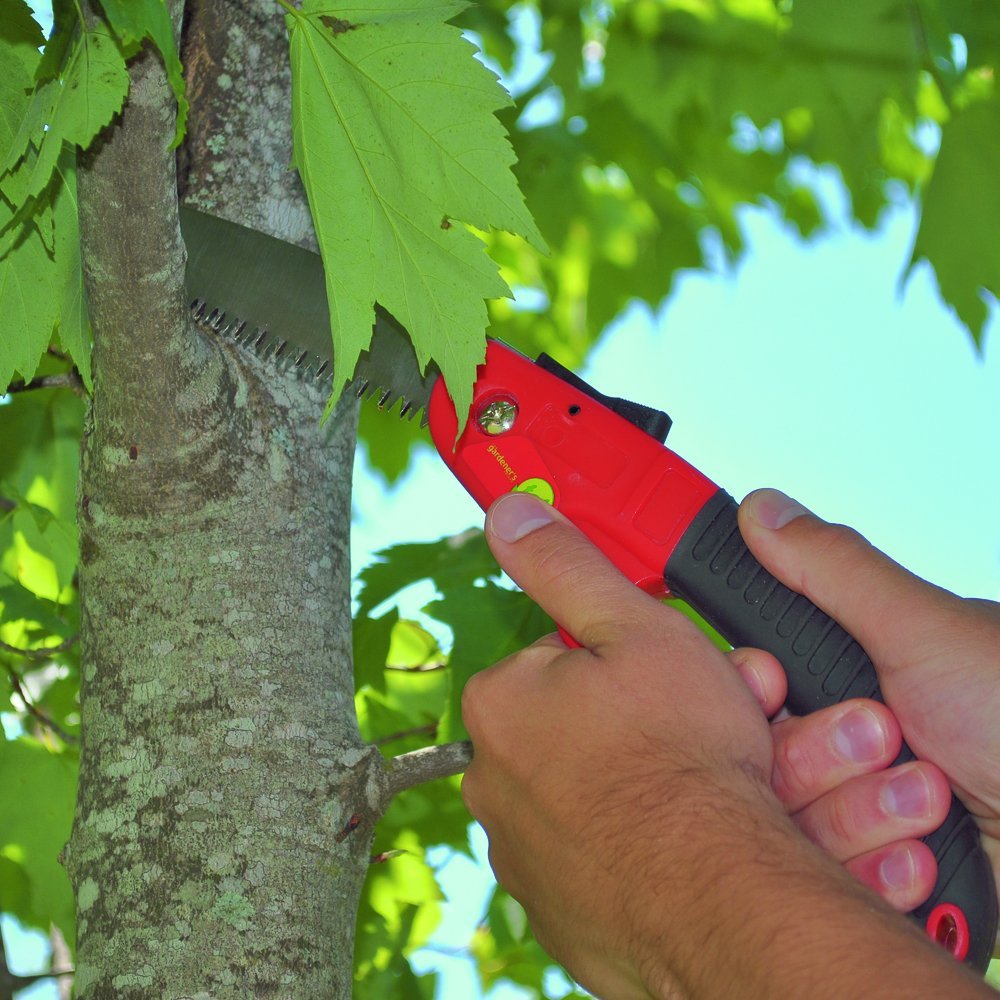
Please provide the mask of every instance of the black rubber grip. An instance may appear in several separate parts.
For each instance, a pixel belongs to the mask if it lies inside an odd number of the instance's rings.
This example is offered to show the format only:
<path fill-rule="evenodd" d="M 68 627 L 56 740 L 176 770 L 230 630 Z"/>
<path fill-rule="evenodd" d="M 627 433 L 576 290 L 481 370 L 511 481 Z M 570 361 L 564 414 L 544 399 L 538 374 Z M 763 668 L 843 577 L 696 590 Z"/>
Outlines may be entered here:
<path fill-rule="evenodd" d="M 721 489 L 697 514 L 668 561 L 664 577 L 671 592 L 686 601 L 733 646 L 751 646 L 769 651 L 782 663 L 788 678 L 787 706 L 794 714 L 804 714 L 852 698 L 883 700 L 875 669 L 866 652 L 844 629 L 809 600 L 789 589 L 763 568 L 746 546 L 738 527 L 736 501 Z M 910 915 L 947 948 L 961 957 L 964 920 L 968 927 L 968 948 L 963 960 L 981 972 L 986 970 L 996 940 L 998 905 L 992 869 L 980 843 L 978 828 L 962 804 L 955 797 L 943 826 L 924 839 L 938 861 L 938 879 L 932 897 Z M 893 766 L 915 758 L 905 743 Z"/>

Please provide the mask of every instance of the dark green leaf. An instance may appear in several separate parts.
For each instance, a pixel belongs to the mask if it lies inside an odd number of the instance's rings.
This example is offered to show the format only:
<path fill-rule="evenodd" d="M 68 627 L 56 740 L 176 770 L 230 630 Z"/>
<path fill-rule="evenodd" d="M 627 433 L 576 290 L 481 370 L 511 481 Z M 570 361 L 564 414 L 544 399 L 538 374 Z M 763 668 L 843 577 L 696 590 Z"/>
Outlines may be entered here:
<path fill-rule="evenodd" d="M 410 584 L 429 578 L 442 593 L 465 589 L 499 571 L 495 560 L 489 550 L 482 532 L 470 532 L 465 534 L 427 543 L 412 543 L 395 546 L 377 553 L 376 560 L 358 575 L 363 588 L 359 594 L 359 614 L 366 614 Z"/>
<path fill-rule="evenodd" d="M 449 661 L 452 683 L 449 705 L 441 724 L 440 739 L 446 741 L 468 738 L 461 717 L 461 695 L 466 681 L 475 673 L 518 651 L 554 629 L 551 619 L 525 594 L 500 587 L 491 580 L 464 593 L 451 591 L 442 599 L 427 606 L 424 612 L 451 627 L 455 637 Z"/>
<path fill-rule="evenodd" d="M 925 198 L 925 207 L 912 253 L 911 268 L 923 258 L 934 266 L 942 299 L 952 307 L 978 343 L 988 314 L 985 292 L 1000 296 L 1000 244 L 996 239 L 995 222 L 1000 216 L 1000 187 L 996 182 L 996 166 L 1000 152 L 1000 98 L 971 105 L 957 114 L 943 129 L 941 148 Z"/>

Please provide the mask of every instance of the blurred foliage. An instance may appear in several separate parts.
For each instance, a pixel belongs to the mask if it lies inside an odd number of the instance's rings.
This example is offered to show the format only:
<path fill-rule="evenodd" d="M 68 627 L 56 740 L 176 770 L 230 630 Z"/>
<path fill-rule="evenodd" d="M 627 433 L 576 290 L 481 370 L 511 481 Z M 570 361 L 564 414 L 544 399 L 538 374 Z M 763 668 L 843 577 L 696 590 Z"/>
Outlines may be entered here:
<path fill-rule="evenodd" d="M 804 239 L 817 239 L 830 225 L 816 189 L 817 166 L 829 166 L 840 175 L 857 225 L 874 228 L 887 204 L 911 197 L 921 220 L 907 268 L 926 258 L 934 269 L 942 295 L 978 344 L 989 306 L 1000 289 L 1000 190 L 993 166 L 1000 160 L 1000 105 L 995 76 L 1000 59 L 1000 9 L 993 0 L 779 0 L 488 0 L 468 7 L 458 19 L 510 87 L 515 105 L 501 114 L 518 158 L 515 173 L 551 254 L 543 255 L 506 233 L 482 233 L 516 299 L 490 302 L 491 332 L 529 354 L 544 350 L 575 367 L 612 320 L 634 299 L 659 304 L 684 269 L 732 267 L 747 251 L 740 208 L 763 204 Z M 70 825 L 79 726 L 75 498 L 78 446 L 85 403 L 68 388 L 39 388 L 0 399 L 0 671 L 6 739 L 0 744 L 0 910 L 46 932 L 53 922 L 72 940 L 70 888 L 56 857 Z M 457 702 L 466 677 L 553 627 L 531 604 L 504 586 L 480 534 L 389 549 L 361 573 L 356 632 L 357 710 L 363 733 L 389 756 L 463 736 Z M 74 257 L 72 144 L 86 139 L 90 112 L 66 101 L 62 145 L 50 134 L 31 142 L 13 126 L 27 109 L 30 80 L 50 82 L 71 49 L 76 25 L 57 33 L 39 61 L 38 34 L 16 1 L 0 17 L 0 297 L 7 321 L 0 343 L 11 349 L 4 370 L 30 365 L 49 342 L 35 376 L 65 375 L 75 358 L 88 384 L 86 314 L 79 292 L 79 259 Z M 408 958 L 430 939 L 443 901 L 426 852 L 433 845 L 468 854 L 467 821 L 455 779 L 433 783 L 398 798 L 377 831 L 374 860 L 359 915 L 358 997 L 434 997 L 436 976 L 414 974 Z M 463 952 L 485 986 L 506 980 L 539 995 L 570 995 L 531 936 L 521 907 L 497 889 Z M 388 420 L 366 406 L 360 430 L 372 463 L 391 483 L 406 470 L 414 442 L 425 440 L 417 423 Z M 403 619 L 395 605 L 403 587 L 429 579 L 438 593 L 419 622 Z M 8 279 L 28 259 L 29 293 L 17 295 Z M 35 221 L 12 243 L 10 235 L 36 207 Z M 107 39 L 90 38 L 95 52 L 108 54 Z"/>
<path fill-rule="evenodd" d="M 47 935 L 54 923 L 71 946 L 75 935 L 72 890 L 59 858 L 71 826 L 76 782 L 79 723 L 79 606 L 75 583 L 76 549 L 75 497 L 84 401 L 65 389 L 43 389 L 14 395 L 0 407 L 0 682 L 3 731 L 0 735 L 0 785 L 4 801 L 0 814 L 0 910 Z M 39 366 L 43 377 L 67 372 L 67 361 L 49 354 Z"/>

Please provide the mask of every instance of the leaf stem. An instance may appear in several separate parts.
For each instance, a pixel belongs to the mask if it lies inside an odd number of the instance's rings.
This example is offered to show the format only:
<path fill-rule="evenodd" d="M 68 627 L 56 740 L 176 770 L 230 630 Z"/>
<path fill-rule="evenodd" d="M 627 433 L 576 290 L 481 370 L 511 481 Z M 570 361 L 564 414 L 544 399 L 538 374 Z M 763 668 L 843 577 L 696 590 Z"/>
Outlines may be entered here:
<path fill-rule="evenodd" d="M 288 13 L 298 18 L 302 18 L 303 16 L 301 12 L 286 0 L 276 0 L 274 1 Z"/>
<path fill-rule="evenodd" d="M 30 649 L 16 647 L 0 640 L 0 650 L 15 655 L 34 660 L 46 660 L 53 654 L 66 651 L 76 644 L 80 637 L 79 633 L 75 633 L 56 646 Z"/>
<path fill-rule="evenodd" d="M 78 395 L 85 396 L 86 394 L 82 381 L 75 370 L 65 373 L 38 377 L 28 382 L 18 381 L 10 384 L 6 390 L 6 394 L 12 394 L 40 389 L 53 388 L 68 388 Z"/>

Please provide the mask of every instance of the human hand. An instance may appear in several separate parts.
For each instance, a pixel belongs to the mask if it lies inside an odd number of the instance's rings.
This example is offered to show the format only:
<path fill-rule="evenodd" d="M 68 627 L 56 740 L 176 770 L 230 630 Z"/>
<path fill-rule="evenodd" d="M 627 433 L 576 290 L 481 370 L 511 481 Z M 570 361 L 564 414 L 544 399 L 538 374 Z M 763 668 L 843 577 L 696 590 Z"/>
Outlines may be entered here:
<path fill-rule="evenodd" d="M 722 653 L 685 617 L 635 588 L 560 514 L 528 495 L 508 494 L 491 507 L 486 534 L 498 561 L 525 590 L 583 644 L 573 650 L 551 635 L 469 680 L 463 696 L 463 716 L 475 750 L 463 782 L 465 802 L 490 836 L 490 859 L 499 881 L 525 906 L 539 942 L 592 991 L 615 999 L 649 995 L 651 968 L 682 934 L 678 922 L 693 919 L 685 900 L 722 876 L 751 828 L 788 824 L 768 784 L 774 759 L 766 717 Z M 660 982 L 657 994 L 675 995 Z"/>
<path fill-rule="evenodd" d="M 854 829 L 854 836 L 843 840 L 848 854 L 887 818 L 884 810 L 880 821 L 877 807 L 884 797 L 878 783 L 892 781 L 906 769 L 927 781 L 924 817 L 931 825 L 921 832 L 911 828 L 904 837 L 920 836 L 937 827 L 944 815 L 940 776 L 928 762 L 936 763 L 978 823 L 996 875 L 1000 876 L 1000 730 L 1000 605 L 987 601 L 962 598 L 924 582 L 889 559 L 851 529 L 821 521 L 793 501 L 769 489 L 751 494 L 740 508 L 740 528 L 746 542 L 761 564 L 789 587 L 805 595 L 852 634 L 869 653 L 878 672 L 883 694 L 910 747 L 923 761 L 844 784 L 834 793 L 839 801 L 831 811 L 821 806 L 820 823 L 830 819 L 843 830 Z M 881 854 L 853 856 L 846 866 L 902 909 L 913 908 L 931 893 L 936 871 L 927 846 L 906 840 L 883 849 L 911 856 L 913 877 L 902 901 L 886 891 Z M 765 678 L 764 687 L 775 686 L 774 665 L 766 657 L 756 665 Z M 919 781 L 912 790 L 911 809 L 919 812 Z M 881 838 L 904 829 L 890 823 L 882 825 Z M 806 719 L 787 722 L 800 727 L 821 713 Z M 776 742 L 776 757 L 785 756 Z M 905 880 L 906 862 L 899 862 Z"/>
<path fill-rule="evenodd" d="M 769 718 L 774 746 L 774 767 L 771 777 L 772 788 L 800 830 L 867 886 L 880 894 L 892 907 L 905 913 L 928 899 L 936 882 L 937 866 L 932 850 L 918 839 L 938 828 L 947 814 L 952 794 L 946 777 L 936 765 L 920 760 L 885 771 L 898 754 L 902 740 L 899 723 L 885 704 L 857 698 L 796 718 L 782 710 L 787 688 L 786 675 L 777 658 L 761 650 L 740 647 L 727 654 Z"/>

